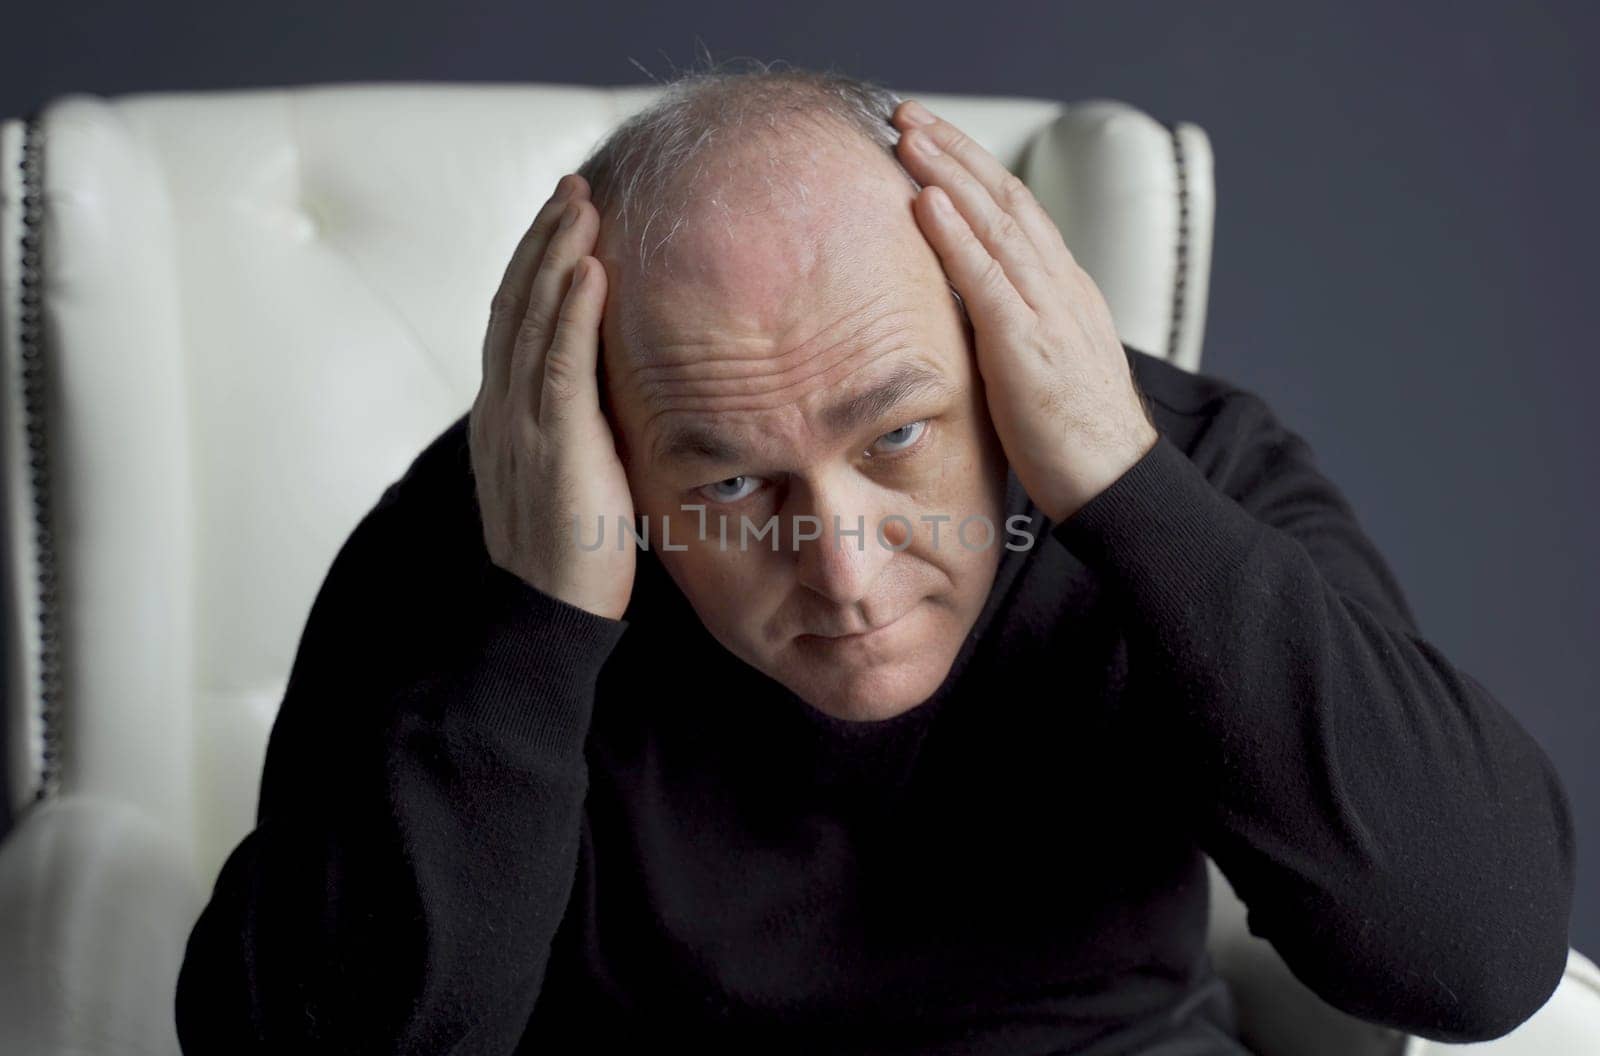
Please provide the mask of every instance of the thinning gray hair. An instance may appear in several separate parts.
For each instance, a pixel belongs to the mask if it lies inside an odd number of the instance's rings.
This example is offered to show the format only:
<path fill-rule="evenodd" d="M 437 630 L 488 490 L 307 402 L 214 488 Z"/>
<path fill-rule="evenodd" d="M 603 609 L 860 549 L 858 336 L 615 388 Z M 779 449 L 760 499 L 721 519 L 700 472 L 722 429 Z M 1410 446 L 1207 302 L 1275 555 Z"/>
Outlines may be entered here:
<path fill-rule="evenodd" d="M 727 149 L 763 135 L 785 136 L 800 123 L 827 136 L 857 136 L 883 151 L 916 190 L 921 186 L 901 164 L 895 149 L 900 135 L 891 118 L 902 97 L 882 85 L 831 71 L 814 71 L 752 60 L 750 69 L 730 69 L 727 64 L 678 74 L 650 104 L 621 123 L 595 148 L 577 170 L 590 184 L 591 199 L 603 218 L 620 223 L 624 246 L 637 252 L 641 272 L 681 227 L 686 207 L 717 148 Z M 780 171 L 774 162 L 768 181 L 782 180 L 804 196 L 804 176 L 792 170 Z"/>

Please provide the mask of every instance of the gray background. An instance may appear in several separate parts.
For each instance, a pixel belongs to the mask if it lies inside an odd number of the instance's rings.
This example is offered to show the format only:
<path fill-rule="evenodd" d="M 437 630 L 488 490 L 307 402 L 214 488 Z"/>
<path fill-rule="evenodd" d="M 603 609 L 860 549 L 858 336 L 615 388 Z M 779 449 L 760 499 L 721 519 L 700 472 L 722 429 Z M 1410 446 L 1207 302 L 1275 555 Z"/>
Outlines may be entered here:
<path fill-rule="evenodd" d="M 1130 100 L 1164 121 L 1192 120 L 1209 131 L 1217 157 L 1218 207 L 1214 273 L 1202 368 L 1260 392 L 1309 441 L 1397 572 L 1428 639 L 1493 691 L 1541 742 L 1561 771 L 1578 817 L 1581 858 L 1572 943 L 1600 958 L 1600 716 L 1600 571 L 1594 399 L 1600 372 L 1591 289 L 1596 278 L 1597 84 L 1581 55 L 1596 44 L 1597 6 L 1578 1 L 1402 4 L 1369 0 L 1071 3 L 703 3 L 545 6 L 502 0 L 416 0 L 403 4 L 16 4 L 7 13 L 0 48 L 0 115 L 23 115 L 54 95 L 365 80 L 549 81 L 603 84 L 643 82 L 634 58 L 659 76 L 692 62 L 702 44 L 716 60 L 745 56 L 839 69 L 905 89 Z"/>

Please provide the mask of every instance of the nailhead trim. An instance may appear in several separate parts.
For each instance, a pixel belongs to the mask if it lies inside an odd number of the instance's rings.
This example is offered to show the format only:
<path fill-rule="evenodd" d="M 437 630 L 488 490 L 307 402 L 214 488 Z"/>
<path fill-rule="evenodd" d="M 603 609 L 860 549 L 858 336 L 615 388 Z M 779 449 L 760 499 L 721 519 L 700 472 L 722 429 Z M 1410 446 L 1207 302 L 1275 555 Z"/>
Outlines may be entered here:
<path fill-rule="evenodd" d="M 1166 359 L 1176 361 L 1179 352 L 1186 301 L 1186 290 L 1190 267 L 1190 196 L 1187 170 L 1183 146 L 1176 127 L 1171 127 L 1169 131 L 1173 147 L 1177 189 L 1179 222 L 1176 250 L 1176 269 L 1173 287 L 1170 328 L 1167 343 Z"/>
<path fill-rule="evenodd" d="M 38 803 L 55 795 L 59 789 L 62 743 L 60 713 L 62 674 L 58 568 L 53 527 L 48 430 L 48 377 L 41 334 L 41 295 L 43 276 L 41 261 L 43 139 L 37 118 L 25 122 L 21 160 L 23 199 L 20 274 L 19 338 L 24 425 L 27 438 L 36 561 L 34 572 L 38 603 L 38 632 L 39 638 L 37 699 L 42 731 L 42 755 L 39 784 L 31 798 Z"/>

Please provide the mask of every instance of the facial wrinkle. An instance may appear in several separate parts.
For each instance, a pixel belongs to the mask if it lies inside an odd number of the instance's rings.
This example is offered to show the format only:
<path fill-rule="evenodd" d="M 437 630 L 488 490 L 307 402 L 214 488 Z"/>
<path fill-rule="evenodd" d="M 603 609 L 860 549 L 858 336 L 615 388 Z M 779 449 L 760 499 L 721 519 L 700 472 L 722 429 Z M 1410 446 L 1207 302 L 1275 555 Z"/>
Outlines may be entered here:
<path fill-rule="evenodd" d="M 910 330 L 910 311 L 892 313 L 907 318 L 902 324 L 889 326 L 864 348 L 852 341 L 869 328 L 885 326 L 882 319 L 865 324 L 825 349 L 815 352 L 789 372 L 804 371 L 800 376 L 786 379 L 785 374 L 746 370 L 735 376 L 677 378 L 656 384 L 646 399 L 653 407 L 645 418 L 644 427 L 651 430 L 663 415 L 675 413 L 726 413 L 737 410 L 756 412 L 797 404 L 805 390 L 831 391 L 896 348 L 906 346 L 905 338 Z M 743 357 L 737 362 L 769 364 L 779 357 Z M 699 367 L 719 364 L 697 364 L 691 369 L 700 374 Z M 759 384 L 771 378 L 771 384 Z M 792 351 L 782 358 L 793 357 Z"/>

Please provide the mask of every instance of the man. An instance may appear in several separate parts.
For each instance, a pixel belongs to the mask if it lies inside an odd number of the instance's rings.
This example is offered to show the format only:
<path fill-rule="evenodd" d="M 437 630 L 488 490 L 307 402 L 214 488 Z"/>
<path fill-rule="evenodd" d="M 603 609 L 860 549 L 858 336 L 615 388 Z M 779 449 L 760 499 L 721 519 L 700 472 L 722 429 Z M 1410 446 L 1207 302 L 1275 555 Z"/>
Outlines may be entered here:
<path fill-rule="evenodd" d="M 341 549 L 311 611 L 267 756 L 257 826 L 229 858 L 189 943 L 175 1006 L 186 1052 L 613 1052 L 679 1044 L 688 1051 L 786 1053 L 1241 1053 L 1231 1003 L 1205 952 L 1208 853 L 1249 905 L 1251 925 L 1310 987 L 1352 1014 L 1442 1040 L 1504 1035 L 1542 1004 L 1562 976 L 1574 879 L 1571 809 L 1547 757 L 1495 699 L 1422 637 L 1393 576 L 1303 442 L 1252 393 L 1120 345 L 1105 302 L 1028 191 L 958 128 L 871 86 L 832 75 L 766 72 L 686 77 L 561 182 L 514 253 L 492 310 L 475 404 L 391 486 Z"/>

